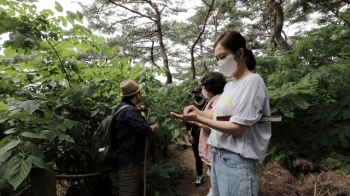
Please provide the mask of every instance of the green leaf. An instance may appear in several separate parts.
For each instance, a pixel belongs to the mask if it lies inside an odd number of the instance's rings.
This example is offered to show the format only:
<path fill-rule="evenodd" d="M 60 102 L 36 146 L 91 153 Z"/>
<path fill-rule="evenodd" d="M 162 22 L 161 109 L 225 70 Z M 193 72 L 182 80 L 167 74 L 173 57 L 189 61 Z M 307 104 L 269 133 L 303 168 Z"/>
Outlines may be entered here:
<path fill-rule="evenodd" d="M 29 159 L 22 160 L 22 159 L 18 157 L 10 160 L 12 161 L 9 163 L 7 168 L 5 172 L 4 179 L 5 177 L 8 181 L 16 190 L 18 186 L 19 186 L 28 175 L 30 171 L 32 165 Z"/>
<path fill-rule="evenodd" d="M 107 53 L 108 57 L 109 58 L 113 58 L 115 55 L 118 48 L 116 47 L 112 47 L 114 48 L 109 49 Z"/>
<path fill-rule="evenodd" d="M 43 135 L 51 142 L 54 140 L 57 135 L 55 131 L 49 130 L 45 130 L 40 133 Z"/>
<path fill-rule="evenodd" d="M 48 109 L 46 109 L 44 113 L 45 118 L 48 119 L 48 120 L 53 118 L 53 113 Z"/>
<path fill-rule="evenodd" d="M 80 100 L 83 94 L 82 90 L 80 89 L 73 89 L 71 93 L 71 97 L 73 102 L 74 103 Z"/>
<path fill-rule="evenodd" d="M 67 27 L 67 22 L 66 18 L 62 17 L 64 16 L 60 16 L 58 17 L 62 23 L 63 26 L 66 27 Z"/>
<path fill-rule="evenodd" d="M 9 119 L 7 118 L 2 118 L 1 120 L 0 118 L 0 123 L 3 123 L 7 121 Z"/>
<path fill-rule="evenodd" d="M 5 137 L 0 141 L 0 148 L 6 145 L 9 140 L 13 138 L 13 135 L 9 135 Z"/>
<path fill-rule="evenodd" d="M 174 138 L 178 137 L 180 133 L 178 129 L 175 129 L 175 130 L 171 132 L 172 138 Z"/>
<path fill-rule="evenodd" d="M 31 154 L 35 155 L 42 158 L 43 156 L 44 158 L 44 155 L 41 148 L 40 148 L 36 145 L 29 141 L 26 141 L 24 144 L 25 149 Z"/>
<path fill-rule="evenodd" d="M 38 101 L 34 100 L 29 100 L 24 102 L 23 102 L 18 106 L 21 108 L 22 108 L 30 114 L 31 114 L 40 107 L 40 103 Z"/>
<path fill-rule="evenodd" d="M 78 11 L 76 12 L 77 20 L 82 23 L 83 19 L 83 14 L 80 12 Z"/>
<path fill-rule="evenodd" d="M 3 162 L 5 163 L 1 163 L 0 166 L 0 179 L 4 179 L 5 173 L 8 163 L 9 162 Z"/>
<path fill-rule="evenodd" d="M 4 49 L 4 54 L 6 58 L 12 58 L 16 53 L 17 52 L 10 47 L 8 47 Z"/>
<path fill-rule="evenodd" d="M 63 97 L 65 96 L 72 91 L 72 88 L 69 87 L 67 88 L 62 92 L 60 96 Z"/>
<path fill-rule="evenodd" d="M 67 128 L 72 129 L 72 127 L 75 125 L 75 121 L 73 121 L 69 119 L 64 119 L 63 123 Z"/>
<path fill-rule="evenodd" d="M 73 12 L 67 11 L 67 16 L 66 17 L 67 21 L 71 23 L 71 24 L 75 24 L 74 18 L 75 20 L 76 16 Z"/>
<path fill-rule="evenodd" d="M 56 1 L 55 2 L 55 8 L 58 12 L 62 12 L 63 11 L 63 7 Z"/>
<path fill-rule="evenodd" d="M 29 132 L 24 132 L 20 134 L 21 136 L 29 138 L 46 139 L 46 137 L 40 134 Z"/>
<path fill-rule="evenodd" d="M 80 71 L 77 65 L 73 63 L 71 63 L 71 67 L 72 69 L 75 73 L 79 73 Z"/>
<path fill-rule="evenodd" d="M 7 152 L 0 156 L 0 164 L 5 161 L 11 156 L 12 152 L 13 151 L 7 151 Z"/>
<path fill-rule="evenodd" d="M 350 165 L 346 165 L 344 166 L 339 169 L 339 170 L 341 174 L 345 176 L 349 174 L 350 170 Z"/>
<path fill-rule="evenodd" d="M 31 155 L 30 154 L 28 158 L 32 164 L 40 168 L 45 169 L 49 171 L 50 171 L 48 167 L 47 166 L 47 165 L 42 158 L 43 157 L 38 157 Z"/>
<path fill-rule="evenodd" d="M 98 107 L 96 110 L 92 111 L 91 116 L 92 117 L 99 113 L 100 109 Z"/>
<path fill-rule="evenodd" d="M 73 139 L 70 135 L 65 134 L 62 132 L 58 131 L 57 133 L 58 135 L 58 139 L 61 141 L 67 141 L 73 143 L 75 143 Z"/>
<path fill-rule="evenodd" d="M 92 40 L 100 42 L 100 43 L 104 43 L 105 42 L 105 38 L 101 36 L 99 36 L 93 35 L 92 38 Z"/>
<path fill-rule="evenodd" d="M 13 43 L 12 48 L 14 49 L 18 48 L 22 46 L 25 40 L 25 36 L 24 36 L 21 34 L 19 34 L 16 38 L 14 42 Z"/>
<path fill-rule="evenodd" d="M 19 140 L 13 140 L 9 142 L 7 144 L 1 148 L 0 149 L 0 155 L 2 155 L 7 152 L 7 151 L 12 149 L 17 146 L 20 142 Z"/>
<path fill-rule="evenodd" d="M 31 81 L 34 79 L 34 75 L 33 74 L 29 74 L 27 73 L 26 75 L 28 80 Z"/>
<path fill-rule="evenodd" d="M 15 133 L 19 131 L 17 128 L 12 128 L 8 130 L 3 133 L 7 135 Z"/>
<path fill-rule="evenodd" d="M 74 127 L 70 130 L 70 134 L 75 138 L 77 138 L 82 135 L 84 128 L 84 127 L 80 122 L 76 122 L 78 123 L 75 123 Z"/>
<path fill-rule="evenodd" d="M 85 95 L 89 97 L 92 97 L 94 94 L 94 89 L 89 86 L 83 86 L 85 87 L 81 87 L 83 88 L 81 89 L 83 93 L 83 95 Z"/>
<path fill-rule="evenodd" d="M 19 113 L 21 110 L 19 109 L 15 109 L 14 111 L 13 109 L 9 115 L 10 116 L 12 116 Z"/>

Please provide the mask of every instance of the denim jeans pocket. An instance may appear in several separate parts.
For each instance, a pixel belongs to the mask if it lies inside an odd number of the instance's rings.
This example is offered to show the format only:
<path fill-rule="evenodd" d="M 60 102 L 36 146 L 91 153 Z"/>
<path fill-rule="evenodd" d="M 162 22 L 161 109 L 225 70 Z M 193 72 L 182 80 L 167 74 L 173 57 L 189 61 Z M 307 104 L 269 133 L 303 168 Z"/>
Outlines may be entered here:
<path fill-rule="evenodd" d="M 222 152 L 221 158 L 224 164 L 229 167 L 231 168 L 235 168 L 239 169 L 242 168 L 247 168 L 247 166 L 246 159 L 243 158 L 238 154 L 230 152 L 224 152 L 223 154 Z"/>

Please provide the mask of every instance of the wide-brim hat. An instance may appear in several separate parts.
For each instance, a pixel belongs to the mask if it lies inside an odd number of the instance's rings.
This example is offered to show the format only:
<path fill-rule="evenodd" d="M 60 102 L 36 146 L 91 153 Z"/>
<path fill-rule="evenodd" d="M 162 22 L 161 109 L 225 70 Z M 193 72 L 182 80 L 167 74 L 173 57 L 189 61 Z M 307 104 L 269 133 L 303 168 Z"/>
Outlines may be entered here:
<path fill-rule="evenodd" d="M 127 80 L 123 80 L 120 84 L 120 89 L 121 91 L 120 96 L 125 97 L 131 96 L 135 94 L 141 90 L 143 86 L 142 84 L 138 84 L 134 81 L 130 79 L 125 79 Z"/>

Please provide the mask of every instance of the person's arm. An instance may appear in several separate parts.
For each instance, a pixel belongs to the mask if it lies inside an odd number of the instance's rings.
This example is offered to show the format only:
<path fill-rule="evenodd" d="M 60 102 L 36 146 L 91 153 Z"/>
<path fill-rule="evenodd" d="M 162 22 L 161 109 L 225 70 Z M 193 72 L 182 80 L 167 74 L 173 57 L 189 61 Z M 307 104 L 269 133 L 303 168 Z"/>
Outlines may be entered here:
<path fill-rule="evenodd" d="M 181 115 L 176 113 L 171 112 L 170 115 L 183 120 L 190 121 L 195 121 L 201 123 L 221 132 L 232 135 L 236 137 L 241 137 L 247 130 L 249 126 L 237 124 L 229 121 L 218 121 L 210 119 L 207 118 L 196 114 L 197 113 L 190 113 Z"/>
<path fill-rule="evenodd" d="M 194 121 L 192 122 L 197 126 L 201 128 L 205 131 L 210 133 L 211 131 L 210 127 L 201 123 Z"/>

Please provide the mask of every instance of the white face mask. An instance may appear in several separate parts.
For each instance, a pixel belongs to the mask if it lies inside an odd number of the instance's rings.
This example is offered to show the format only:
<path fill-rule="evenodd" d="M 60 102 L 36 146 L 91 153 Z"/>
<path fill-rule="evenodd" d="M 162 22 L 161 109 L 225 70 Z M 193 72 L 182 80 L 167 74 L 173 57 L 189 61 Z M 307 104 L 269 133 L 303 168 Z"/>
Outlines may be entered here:
<path fill-rule="evenodd" d="M 204 97 L 205 98 L 209 98 L 208 95 L 208 93 L 205 88 L 202 87 L 202 93 Z"/>
<path fill-rule="evenodd" d="M 237 69 L 238 63 L 234 60 L 234 56 L 233 55 L 229 55 L 224 59 L 218 61 L 218 63 L 219 69 L 222 74 L 226 76 L 231 76 Z"/>

